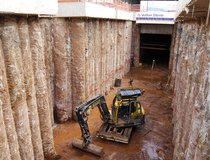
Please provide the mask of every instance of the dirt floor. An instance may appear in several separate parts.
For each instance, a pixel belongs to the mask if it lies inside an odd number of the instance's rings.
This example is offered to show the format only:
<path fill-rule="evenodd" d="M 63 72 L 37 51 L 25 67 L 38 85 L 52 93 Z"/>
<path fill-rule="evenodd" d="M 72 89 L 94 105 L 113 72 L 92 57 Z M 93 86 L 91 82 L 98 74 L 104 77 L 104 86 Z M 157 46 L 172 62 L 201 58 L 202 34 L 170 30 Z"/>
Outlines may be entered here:
<path fill-rule="evenodd" d="M 164 68 L 156 68 L 152 70 L 148 67 L 142 67 L 140 68 L 132 68 L 131 70 L 122 81 L 122 88 L 129 87 L 129 82 L 128 84 L 130 78 L 134 79 L 133 88 L 138 88 L 145 89 L 144 95 L 139 98 L 146 111 L 146 122 L 145 126 L 141 126 L 134 129 L 130 140 L 129 144 L 123 144 L 101 139 L 96 137 L 96 133 L 102 123 L 99 113 L 97 109 L 93 110 L 90 116 L 88 121 L 90 130 L 92 135 L 92 139 L 93 143 L 104 148 L 105 153 L 103 157 L 98 157 L 71 147 L 71 143 L 74 137 L 80 138 L 81 134 L 79 126 L 77 122 L 71 122 L 63 124 L 59 124 L 54 130 L 54 138 L 56 150 L 59 155 L 60 155 L 62 160 L 98 160 L 96 159 L 105 160 L 171 160 L 173 152 L 172 138 L 172 134 L 173 128 L 171 121 L 172 121 L 172 109 L 170 108 L 172 95 L 171 91 L 167 90 L 167 80 L 168 70 Z M 115 94 L 120 88 L 113 88 L 106 97 L 106 100 L 109 107 L 110 108 L 113 98 Z"/>

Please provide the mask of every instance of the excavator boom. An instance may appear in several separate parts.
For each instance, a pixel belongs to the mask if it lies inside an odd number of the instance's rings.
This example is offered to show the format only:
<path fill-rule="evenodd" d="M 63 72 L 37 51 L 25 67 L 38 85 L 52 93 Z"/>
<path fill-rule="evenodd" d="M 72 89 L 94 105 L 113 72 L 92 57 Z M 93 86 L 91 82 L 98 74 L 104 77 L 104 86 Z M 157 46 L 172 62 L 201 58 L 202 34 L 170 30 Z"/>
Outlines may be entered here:
<path fill-rule="evenodd" d="M 97 106 L 100 112 L 102 120 L 105 122 L 103 123 L 109 123 L 111 119 L 111 117 L 107 106 L 105 101 L 105 97 L 100 95 L 83 104 L 75 109 L 75 111 L 77 118 L 79 124 L 81 129 L 83 140 L 83 144 L 85 147 L 89 145 L 91 141 L 91 138 L 89 130 L 87 121 L 88 111 L 91 109 L 95 108 Z"/>

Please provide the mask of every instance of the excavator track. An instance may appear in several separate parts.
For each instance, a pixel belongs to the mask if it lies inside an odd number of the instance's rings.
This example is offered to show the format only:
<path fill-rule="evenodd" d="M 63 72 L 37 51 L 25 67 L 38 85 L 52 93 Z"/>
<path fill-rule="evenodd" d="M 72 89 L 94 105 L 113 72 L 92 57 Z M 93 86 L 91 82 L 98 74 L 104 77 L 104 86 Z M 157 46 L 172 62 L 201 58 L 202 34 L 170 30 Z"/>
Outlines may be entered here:
<path fill-rule="evenodd" d="M 128 143 L 131 135 L 132 129 L 132 127 L 124 128 L 117 128 L 113 125 L 111 124 L 106 123 L 102 124 L 97 134 L 97 137 L 104 139 L 105 139 L 118 142 L 123 143 Z"/>

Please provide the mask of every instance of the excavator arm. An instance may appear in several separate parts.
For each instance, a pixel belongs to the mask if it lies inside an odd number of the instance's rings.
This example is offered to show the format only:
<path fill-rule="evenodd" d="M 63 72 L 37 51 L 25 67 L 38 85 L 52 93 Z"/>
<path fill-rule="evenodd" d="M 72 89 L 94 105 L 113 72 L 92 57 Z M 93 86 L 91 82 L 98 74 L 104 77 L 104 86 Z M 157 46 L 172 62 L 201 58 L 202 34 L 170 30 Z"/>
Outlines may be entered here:
<path fill-rule="evenodd" d="M 91 138 L 89 130 L 88 123 L 87 122 L 90 109 L 94 109 L 95 107 L 99 107 L 98 108 L 100 112 L 101 118 L 104 122 L 105 123 L 107 123 L 112 120 L 109 118 L 111 118 L 107 105 L 105 101 L 105 97 L 101 95 L 100 95 L 96 97 L 87 102 L 76 108 L 75 107 L 75 111 L 79 125 L 81 129 L 83 140 L 83 147 L 87 147 L 90 143 L 91 142 Z"/>

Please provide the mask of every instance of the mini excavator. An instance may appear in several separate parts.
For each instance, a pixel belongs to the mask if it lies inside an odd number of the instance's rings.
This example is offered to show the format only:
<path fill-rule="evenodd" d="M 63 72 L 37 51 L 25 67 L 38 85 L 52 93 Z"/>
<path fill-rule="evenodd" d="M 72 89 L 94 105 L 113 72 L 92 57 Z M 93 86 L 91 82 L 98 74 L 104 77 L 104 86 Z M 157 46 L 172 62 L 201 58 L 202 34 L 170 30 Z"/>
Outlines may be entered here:
<path fill-rule="evenodd" d="M 130 138 L 133 127 L 145 124 L 145 112 L 143 107 L 137 99 L 140 96 L 144 94 L 144 90 L 136 89 L 121 89 L 116 95 L 113 100 L 112 108 L 110 113 L 107 106 L 104 96 L 100 95 L 92 99 L 78 107 L 74 109 L 82 134 L 83 140 L 78 139 L 74 139 L 72 143 L 73 146 L 80 149 L 94 154 L 100 156 L 103 154 L 103 148 L 95 145 L 91 143 L 91 137 L 87 121 L 91 110 L 97 107 L 98 108 L 103 122 L 98 132 L 97 133 L 97 137 L 113 141 L 124 143 L 128 143 Z"/>

